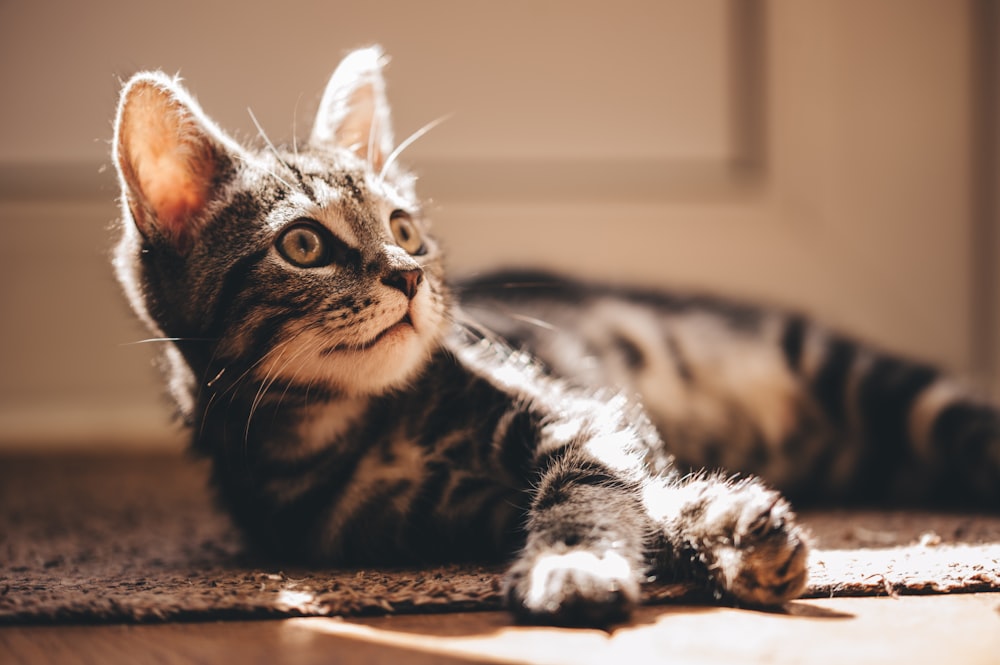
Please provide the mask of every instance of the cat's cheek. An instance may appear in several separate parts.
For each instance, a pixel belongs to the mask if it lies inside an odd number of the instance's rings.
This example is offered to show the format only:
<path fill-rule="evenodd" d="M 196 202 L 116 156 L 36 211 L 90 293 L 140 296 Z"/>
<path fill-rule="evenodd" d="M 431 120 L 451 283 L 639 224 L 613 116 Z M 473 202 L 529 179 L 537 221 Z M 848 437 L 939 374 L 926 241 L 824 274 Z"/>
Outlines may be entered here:
<path fill-rule="evenodd" d="M 408 313 L 412 322 L 414 331 L 422 338 L 432 344 L 440 341 L 444 334 L 445 318 L 442 314 L 440 303 L 436 302 L 434 297 L 428 287 L 422 286 L 413 299 Z"/>

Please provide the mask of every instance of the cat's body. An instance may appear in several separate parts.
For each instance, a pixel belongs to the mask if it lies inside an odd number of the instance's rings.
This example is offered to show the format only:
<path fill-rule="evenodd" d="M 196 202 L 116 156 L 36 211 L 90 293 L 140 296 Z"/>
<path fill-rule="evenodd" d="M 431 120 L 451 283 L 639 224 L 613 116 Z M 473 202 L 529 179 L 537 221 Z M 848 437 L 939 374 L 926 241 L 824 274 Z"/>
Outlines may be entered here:
<path fill-rule="evenodd" d="M 721 469 L 757 475 L 799 503 L 886 502 L 897 504 L 975 505 L 996 510 L 1000 489 L 995 439 L 1000 433 L 995 407 L 973 397 L 959 382 L 930 365 L 891 354 L 827 328 L 796 313 L 711 297 L 579 282 L 541 273 L 513 273 L 483 276 L 460 285 L 460 299 L 466 315 L 517 348 L 525 348 L 555 374 L 590 387 L 617 386 L 638 397 L 682 470 Z"/>
<path fill-rule="evenodd" d="M 125 225 L 114 262 L 132 305 L 157 335 L 174 339 L 164 350 L 171 391 L 192 431 L 194 448 L 211 457 L 220 497 L 253 543 L 278 555 L 323 563 L 373 563 L 515 556 L 506 585 L 511 610 L 533 621 L 600 624 L 626 615 L 650 571 L 703 579 L 707 589 L 746 604 L 773 605 L 797 596 L 806 582 L 807 544 L 784 498 L 755 479 L 687 471 L 706 468 L 759 473 L 793 495 L 880 495 L 884 490 L 961 487 L 988 509 L 997 509 L 1000 467 L 995 410 L 972 403 L 932 369 L 882 356 L 797 318 L 758 309 L 573 283 L 539 275 L 484 278 L 450 288 L 443 278 L 440 249 L 428 233 L 410 177 L 396 166 L 377 49 L 351 54 L 330 80 L 308 147 L 250 151 L 225 138 L 176 82 L 160 74 L 138 74 L 124 89 L 116 126 L 115 159 L 121 177 Z"/>

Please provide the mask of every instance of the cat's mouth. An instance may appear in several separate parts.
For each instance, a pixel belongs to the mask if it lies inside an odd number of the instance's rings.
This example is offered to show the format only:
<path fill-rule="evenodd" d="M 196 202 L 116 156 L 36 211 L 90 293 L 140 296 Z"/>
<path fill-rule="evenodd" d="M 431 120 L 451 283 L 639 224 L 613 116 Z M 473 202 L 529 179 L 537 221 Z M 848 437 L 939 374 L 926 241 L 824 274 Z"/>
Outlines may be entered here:
<path fill-rule="evenodd" d="M 416 328 L 415 327 L 408 311 L 400 320 L 384 329 L 371 339 L 359 345 L 341 345 L 335 350 L 364 351 L 370 349 L 388 337 L 400 332 L 408 328 L 412 330 Z"/>
<path fill-rule="evenodd" d="M 415 327 L 412 319 L 408 311 L 400 320 L 384 329 L 372 338 L 362 343 L 345 343 L 325 348 L 321 351 L 321 355 L 325 357 L 335 353 L 344 352 L 363 352 L 372 348 L 388 337 L 403 333 L 408 328 L 415 331 Z"/>

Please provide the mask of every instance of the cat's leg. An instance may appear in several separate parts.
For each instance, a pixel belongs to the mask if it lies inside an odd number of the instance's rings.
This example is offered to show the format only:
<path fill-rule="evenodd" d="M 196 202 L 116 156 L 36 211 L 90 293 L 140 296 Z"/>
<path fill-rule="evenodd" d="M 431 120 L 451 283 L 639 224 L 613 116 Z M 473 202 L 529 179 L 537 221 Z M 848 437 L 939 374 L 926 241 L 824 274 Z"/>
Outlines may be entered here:
<path fill-rule="evenodd" d="M 681 480 L 655 479 L 645 485 L 643 499 L 649 514 L 661 526 L 664 545 L 658 564 L 664 569 L 678 575 L 704 581 L 716 595 L 749 606 L 775 606 L 798 597 L 806 586 L 809 548 L 806 535 L 797 523 L 788 503 L 779 493 L 767 488 L 757 478 L 730 481 L 718 476 L 704 476 Z"/>
<path fill-rule="evenodd" d="M 521 620 L 535 623 L 602 626 L 625 619 L 638 601 L 640 584 L 647 571 L 647 551 L 654 527 L 642 505 L 640 488 L 580 449 L 566 447 L 543 467 L 528 515 L 526 543 L 508 573 L 505 584 L 505 596 L 509 607 Z"/>

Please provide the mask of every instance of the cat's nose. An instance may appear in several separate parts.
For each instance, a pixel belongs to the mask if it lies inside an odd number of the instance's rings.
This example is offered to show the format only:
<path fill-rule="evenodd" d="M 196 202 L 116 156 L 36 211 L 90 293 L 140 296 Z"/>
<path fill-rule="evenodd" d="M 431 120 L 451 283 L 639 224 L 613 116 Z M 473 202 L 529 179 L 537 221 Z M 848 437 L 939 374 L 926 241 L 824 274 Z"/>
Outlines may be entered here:
<path fill-rule="evenodd" d="M 406 295 L 408 299 L 412 299 L 415 295 L 419 286 L 423 280 L 423 271 L 419 268 L 414 268 L 403 270 L 396 270 L 385 276 L 381 280 L 383 284 L 397 289 Z"/>

